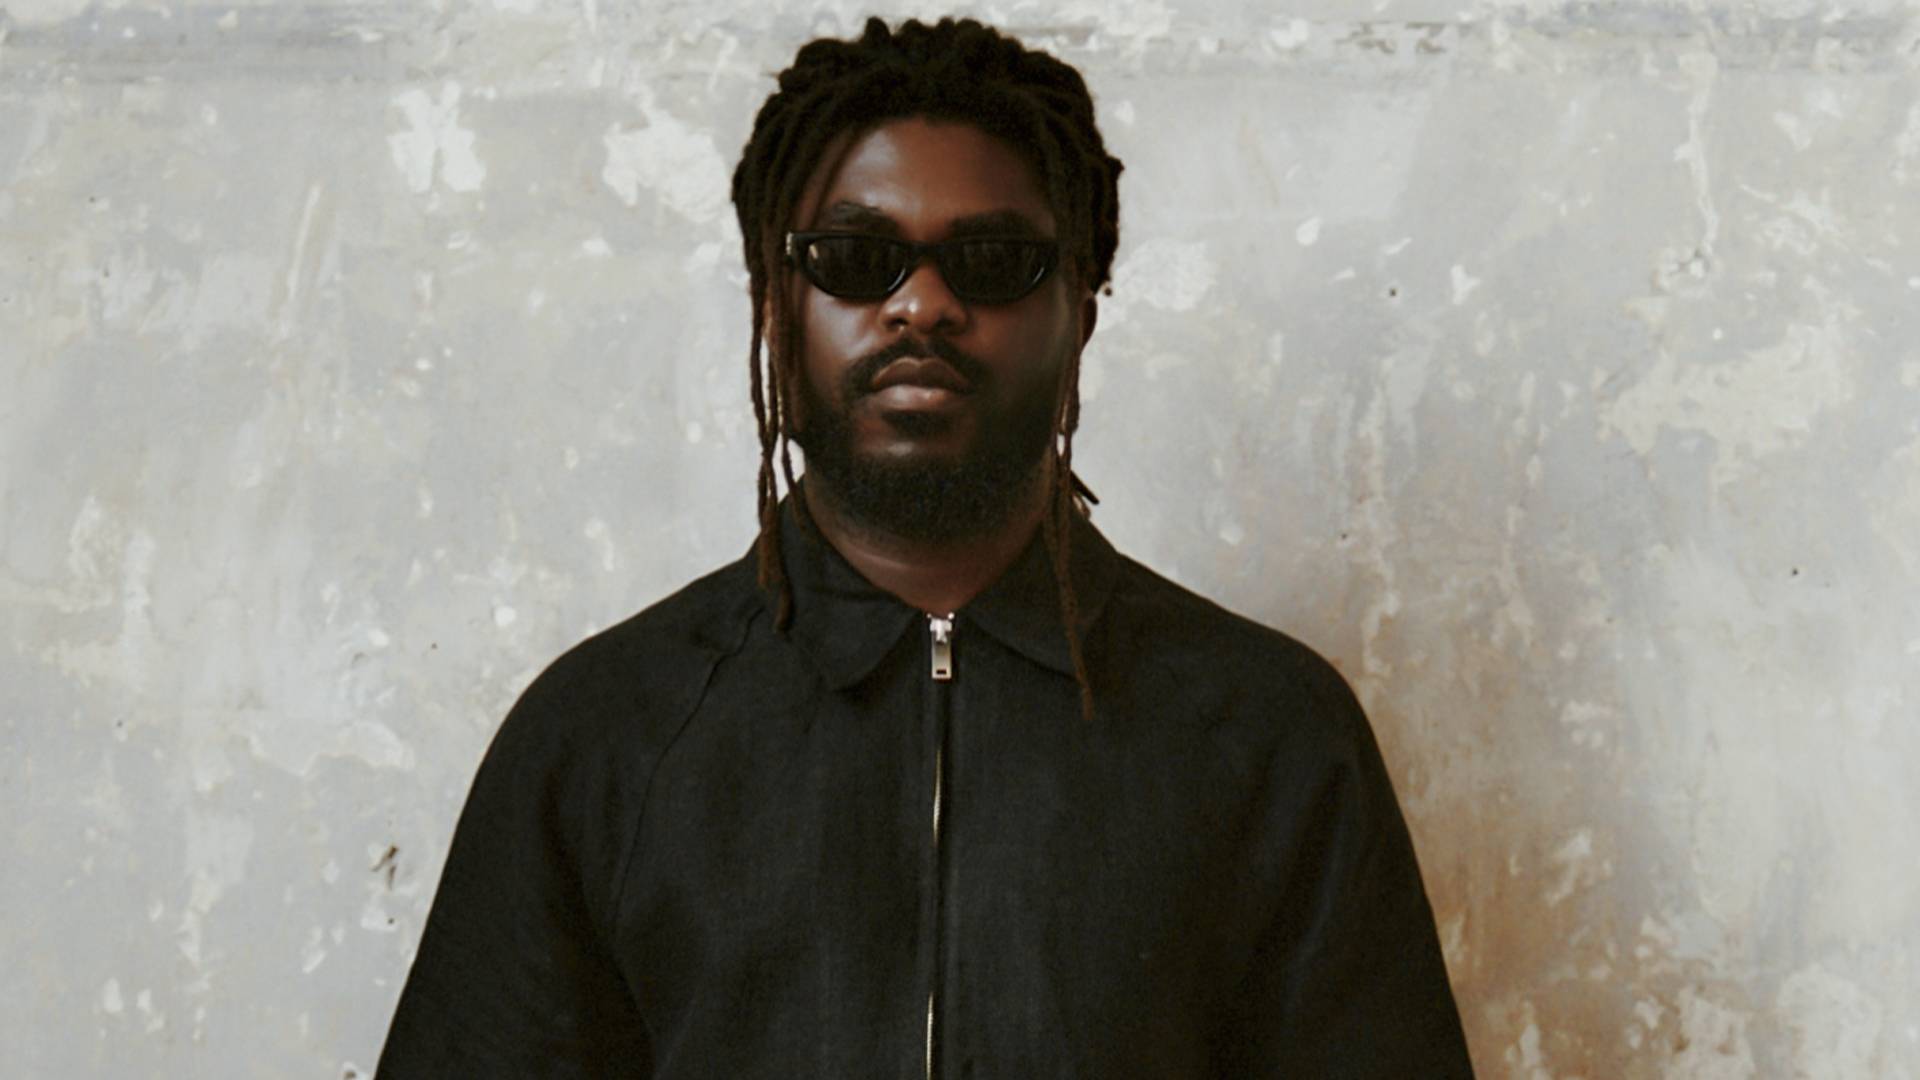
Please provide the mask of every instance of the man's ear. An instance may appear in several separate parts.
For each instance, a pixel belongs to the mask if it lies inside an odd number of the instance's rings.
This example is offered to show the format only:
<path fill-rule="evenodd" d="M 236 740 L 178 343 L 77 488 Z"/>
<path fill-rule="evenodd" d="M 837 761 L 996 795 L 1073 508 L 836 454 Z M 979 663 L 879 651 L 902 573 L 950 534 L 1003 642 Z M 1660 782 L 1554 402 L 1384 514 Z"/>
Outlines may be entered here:
<path fill-rule="evenodd" d="M 1089 292 L 1082 302 L 1081 311 L 1081 345 L 1083 349 L 1094 332 L 1097 321 L 1098 311 L 1098 304 L 1095 295 Z"/>

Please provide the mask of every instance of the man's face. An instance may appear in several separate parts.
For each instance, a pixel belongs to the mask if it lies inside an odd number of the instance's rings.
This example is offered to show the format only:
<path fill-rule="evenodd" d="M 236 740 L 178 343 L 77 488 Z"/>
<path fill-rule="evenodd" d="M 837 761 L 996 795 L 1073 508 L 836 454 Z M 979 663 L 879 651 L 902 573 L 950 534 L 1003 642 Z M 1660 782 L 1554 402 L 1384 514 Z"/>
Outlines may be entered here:
<path fill-rule="evenodd" d="M 1061 372 L 1092 331 L 1093 299 L 1058 268 L 1036 290 L 1010 303 L 971 303 L 958 298 L 928 256 L 891 295 L 875 301 L 833 297 L 793 270 L 789 288 L 798 308 L 803 358 L 798 442 L 806 453 L 808 468 L 829 484 L 845 512 L 898 534 L 923 539 L 955 538 L 992 529 L 1031 491 L 1051 434 Z M 831 150 L 801 199 L 798 229 L 882 235 L 915 243 L 974 235 L 1056 238 L 1056 221 L 1034 171 L 1015 148 L 971 125 L 911 118 L 887 122 Z"/>

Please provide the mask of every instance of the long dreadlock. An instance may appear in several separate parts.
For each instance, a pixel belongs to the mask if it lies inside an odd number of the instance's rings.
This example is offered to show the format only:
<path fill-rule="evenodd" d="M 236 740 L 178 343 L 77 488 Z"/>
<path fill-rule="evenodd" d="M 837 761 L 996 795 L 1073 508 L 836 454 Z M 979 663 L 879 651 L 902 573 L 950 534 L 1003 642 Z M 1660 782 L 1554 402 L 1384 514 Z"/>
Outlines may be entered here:
<path fill-rule="evenodd" d="M 1108 285 L 1118 232 L 1117 179 L 1123 164 L 1107 152 L 1095 122 L 1093 103 L 1084 81 L 1073 67 L 970 19 L 943 19 L 932 27 L 911 19 L 894 32 L 879 18 L 870 18 L 859 40 L 817 39 L 803 46 L 759 112 L 732 181 L 732 196 L 743 239 L 753 316 L 749 357 L 751 394 L 760 443 L 758 573 L 761 586 L 776 594 L 776 625 L 784 629 L 791 619 L 792 595 L 780 557 L 780 480 L 795 488 L 789 440 L 800 373 L 797 316 L 788 293 L 783 242 L 808 179 L 840 135 L 863 132 L 886 120 L 916 116 L 969 123 L 1017 148 L 1037 170 L 1058 220 L 1064 267 L 1077 284 L 1096 291 Z M 1042 523 L 1059 590 L 1064 628 L 1086 716 L 1092 716 L 1093 697 L 1078 631 L 1078 605 L 1069 574 L 1069 527 L 1080 506 L 1072 473 L 1072 438 L 1080 417 L 1078 350 L 1062 370 L 1047 461 L 1052 495 Z"/>

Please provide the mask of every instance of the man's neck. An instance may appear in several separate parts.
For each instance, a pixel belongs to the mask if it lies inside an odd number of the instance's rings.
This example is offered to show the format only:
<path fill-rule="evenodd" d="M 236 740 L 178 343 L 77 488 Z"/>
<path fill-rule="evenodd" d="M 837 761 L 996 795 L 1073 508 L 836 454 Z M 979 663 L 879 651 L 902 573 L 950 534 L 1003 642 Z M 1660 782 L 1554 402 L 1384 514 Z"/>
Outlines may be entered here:
<path fill-rule="evenodd" d="M 1040 525 L 1051 490 L 1043 478 L 1030 485 L 1030 493 L 1001 526 L 985 534 L 954 541 L 925 541 L 903 538 L 851 518 L 841 510 L 831 489 L 810 475 L 800 489 L 809 517 L 829 543 L 867 580 L 909 605 L 929 614 L 944 615 L 957 611 L 990 586 L 1020 557 Z"/>

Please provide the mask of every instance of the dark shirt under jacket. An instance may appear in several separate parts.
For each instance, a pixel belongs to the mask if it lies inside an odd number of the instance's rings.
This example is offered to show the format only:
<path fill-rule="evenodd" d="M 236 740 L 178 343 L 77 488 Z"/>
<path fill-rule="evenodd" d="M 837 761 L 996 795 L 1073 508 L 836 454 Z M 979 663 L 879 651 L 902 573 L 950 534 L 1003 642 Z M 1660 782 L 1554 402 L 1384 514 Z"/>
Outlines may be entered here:
<path fill-rule="evenodd" d="M 785 560 L 796 602 L 790 632 L 777 632 L 750 555 L 569 651 L 533 683 L 502 725 L 475 779 L 379 1065 L 382 1077 L 914 1078 L 932 1071 L 942 1078 L 1465 1077 L 1472 1073 L 1413 850 L 1366 720 L 1341 676 L 1304 645 L 1232 614 L 1117 554 L 1090 524 L 1075 523 L 1072 556 L 1097 716 L 1083 719 L 1047 554 L 1037 541 L 1004 577 L 953 618 L 950 679 L 935 680 L 931 620 L 871 585 L 789 511 Z"/>

